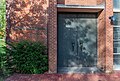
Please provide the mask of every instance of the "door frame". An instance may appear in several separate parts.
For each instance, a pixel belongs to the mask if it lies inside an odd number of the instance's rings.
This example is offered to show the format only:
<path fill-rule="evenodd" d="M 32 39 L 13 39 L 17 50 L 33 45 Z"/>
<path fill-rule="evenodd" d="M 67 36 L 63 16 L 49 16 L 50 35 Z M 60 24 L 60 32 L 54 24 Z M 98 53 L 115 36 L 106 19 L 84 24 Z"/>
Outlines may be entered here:
<path fill-rule="evenodd" d="M 98 13 L 98 19 L 97 17 L 98 23 L 97 25 L 98 29 L 98 36 L 97 34 L 98 38 L 98 59 L 97 57 L 98 61 L 97 66 L 104 72 L 112 72 L 113 70 L 113 28 L 111 24 L 110 25 L 110 21 L 109 17 L 114 13 L 111 11 L 109 11 L 113 9 L 111 7 L 107 9 L 106 7 L 102 8 L 103 9 L 96 10 L 96 8 L 90 8 L 89 11 L 83 8 L 81 11 L 81 8 L 61 8 L 56 7 L 57 4 L 56 1 L 54 2 L 51 1 L 49 5 L 49 14 L 48 19 L 49 17 L 48 22 L 48 30 L 47 28 L 48 32 L 47 35 L 48 39 L 47 42 L 48 50 L 49 62 L 48 60 L 49 64 L 49 73 L 57 73 L 57 13 L 61 12 L 90 12 L 88 13 L 94 12 Z M 111 1 L 112 2 L 107 2 L 107 4 L 113 2 Z M 67 9 L 68 9 L 70 10 L 68 11 Z M 60 10 L 61 9 L 63 10 Z"/>

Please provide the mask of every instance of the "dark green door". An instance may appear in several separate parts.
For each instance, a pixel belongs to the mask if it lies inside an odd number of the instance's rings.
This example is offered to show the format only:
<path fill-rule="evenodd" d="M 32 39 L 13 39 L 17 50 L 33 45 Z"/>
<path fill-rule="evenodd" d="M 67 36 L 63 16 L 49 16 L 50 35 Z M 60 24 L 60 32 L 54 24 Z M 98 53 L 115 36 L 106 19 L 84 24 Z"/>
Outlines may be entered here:
<path fill-rule="evenodd" d="M 84 73 L 85 68 L 91 68 L 96 66 L 97 60 L 96 62 L 97 56 L 97 18 L 96 14 L 82 14 L 74 13 L 70 14 L 66 13 L 60 13 L 62 14 L 58 14 L 58 72 L 81 72 L 81 69 Z"/>

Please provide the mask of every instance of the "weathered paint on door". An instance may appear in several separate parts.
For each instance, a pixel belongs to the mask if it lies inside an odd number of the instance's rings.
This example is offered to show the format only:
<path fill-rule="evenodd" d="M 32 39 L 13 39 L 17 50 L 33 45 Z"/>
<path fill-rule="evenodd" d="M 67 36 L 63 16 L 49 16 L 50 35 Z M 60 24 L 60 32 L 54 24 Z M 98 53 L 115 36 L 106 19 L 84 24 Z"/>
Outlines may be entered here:
<path fill-rule="evenodd" d="M 97 31 L 97 18 L 96 14 L 78 13 L 71 13 L 73 14 L 67 13 L 62 13 L 58 14 L 58 72 L 74 72 L 78 71 L 77 72 L 81 70 L 80 68 L 91 67 L 95 67 L 97 63 Z M 76 68 L 78 69 L 75 69 Z"/>

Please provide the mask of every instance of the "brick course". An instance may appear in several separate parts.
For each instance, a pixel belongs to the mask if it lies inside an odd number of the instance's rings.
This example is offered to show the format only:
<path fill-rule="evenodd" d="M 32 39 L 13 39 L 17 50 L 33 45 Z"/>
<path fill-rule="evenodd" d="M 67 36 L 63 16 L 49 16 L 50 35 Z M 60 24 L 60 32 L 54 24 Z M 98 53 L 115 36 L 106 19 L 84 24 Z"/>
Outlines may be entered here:
<path fill-rule="evenodd" d="M 90 0 L 92 1 L 86 0 L 57 0 L 57 3 L 60 4 L 64 4 L 68 5 L 66 4 L 71 5 L 97 5 L 98 3 L 98 5 L 103 3 L 105 1 L 103 0 Z"/>
<path fill-rule="evenodd" d="M 97 3 L 97 1 L 95 0 L 65 0 L 65 4 L 68 5 L 96 5 Z"/>
<path fill-rule="evenodd" d="M 97 0 L 97 4 L 99 4 L 97 5 L 105 3 L 104 0 Z"/>

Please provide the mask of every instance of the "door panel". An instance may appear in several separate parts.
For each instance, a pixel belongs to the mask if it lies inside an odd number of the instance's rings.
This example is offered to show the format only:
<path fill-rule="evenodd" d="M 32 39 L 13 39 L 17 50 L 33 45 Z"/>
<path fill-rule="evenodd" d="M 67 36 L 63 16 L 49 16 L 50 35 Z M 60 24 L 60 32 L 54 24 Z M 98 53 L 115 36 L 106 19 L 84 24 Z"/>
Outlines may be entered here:
<path fill-rule="evenodd" d="M 84 67 L 94 67 L 96 65 L 97 51 L 97 24 L 96 15 L 94 14 L 59 14 L 58 17 L 58 71 L 62 68 L 64 68 L 64 71 L 66 68 L 70 68 L 68 69 L 75 67 L 79 68 Z"/>

